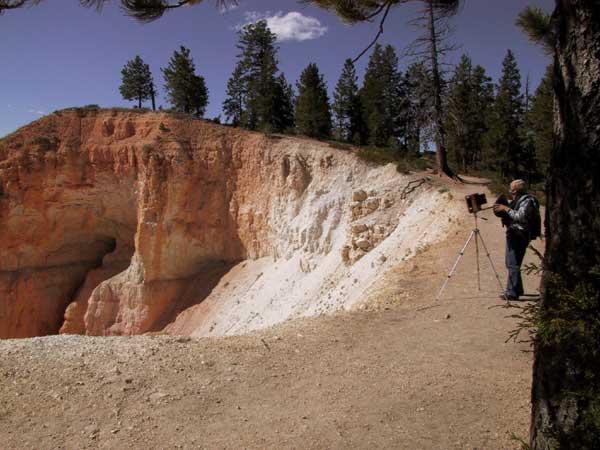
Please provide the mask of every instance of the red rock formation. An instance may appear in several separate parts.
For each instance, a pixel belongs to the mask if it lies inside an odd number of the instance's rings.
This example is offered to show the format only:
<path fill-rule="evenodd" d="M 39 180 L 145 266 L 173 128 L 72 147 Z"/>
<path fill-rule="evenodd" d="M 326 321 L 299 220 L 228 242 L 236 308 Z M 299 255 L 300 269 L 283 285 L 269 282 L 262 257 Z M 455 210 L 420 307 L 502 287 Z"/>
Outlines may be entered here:
<path fill-rule="evenodd" d="M 75 109 L 58 112 L 34 122 L 0 141 L 0 338 L 34 336 L 60 332 L 99 335 L 129 335 L 162 330 L 175 333 L 206 334 L 215 328 L 222 334 L 259 327 L 304 314 L 314 314 L 346 306 L 344 298 L 358 299 L 362 291 L 346 282 L 363 276 L 365 289 L 369 286 L 368 275 L 393 262 L 372 252 L 397 228 L 400 212 L 412 202 L 399 196 L 398 186 L 406 180 L 392 168 L 372 168 L 348 152 L 332 149 L 327 144 L 303 139 L 273 137 L 168 114 Z M 432 189 L 420 208 L 407 215 L 406 227 L 416 238 L 402 244 L 400 236 L 382 246 L 409 255 L 423 240 L 432 222 L 420 220 L 418 215 L 439 212 L 441 195 Z M 270 274 L 253 273 L 263 262 L 246 271 L 243 264 L 230 271 L 236 262 L 270 256 Z M 370 189 L 365 203 L 351 201 L 355 186 Z M 363 220 L 354 233 L 346 234 L 352 221 Z M 254 307 L 271 309 L 261 316 Z M 381 196 L 370 188 L 381 188 Z M 227 273 L 228 279 L 216 288 Z"/>
<path fill-rule="evenodd" d="M 180 309 L 175 305 L 193 280 L 218 261 L 230 262 L 263 256 L 271 251 L 266 214 L 255 211 L 268 211 L 274 189 L 289 184 L 295 195 L 301 195 L 310 181 L 310 169 L 294 154 L 278 153 L 276 142 L 261 135 L 210 124 L 199 120 L 178 120 L 167 114 L 84 110 L 65 110 L 39 120 L 0 141 L 0 334 L 3 338 L 51 334 L 59 331 L 102 335 L 139 333 L 159 329 Z"/>

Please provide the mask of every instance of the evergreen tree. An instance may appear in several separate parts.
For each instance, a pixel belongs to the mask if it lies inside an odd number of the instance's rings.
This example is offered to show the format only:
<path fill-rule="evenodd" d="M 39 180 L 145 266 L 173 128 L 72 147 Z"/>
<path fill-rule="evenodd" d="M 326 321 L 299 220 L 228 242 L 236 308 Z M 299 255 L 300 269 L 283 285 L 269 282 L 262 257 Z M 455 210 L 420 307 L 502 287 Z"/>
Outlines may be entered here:
<path fill-rule="evenodd" d="M 398 68 L 398 58 L 393 46 L 387 45 L 384 50 L 384 76 L 387 81 L 383 93 L 383 104 L 385 117 L 389 120 L 390 132 L 388 139 L 388 146 L 404 150 L 405 144 L 405 138 L 407 123 L 406 109 L 408 106 L 408 101 L 405 82 L 402 74 Z"/>
<path fill-rule="evenodd" d="M 520 164 L 522 177 L 525 178 L 530 185 L 538 175 L 538 164 L 535 152 L 535 145 L 533 133 L 529 118 L 529 114 L 531 102 L 530 85 L 529 74 L 526 78 L 525 91 L 523 101 L 523 123 L 520 130 L 522 139 L 522 147 L 520 159 Z"/>
<path fill-rule="evenodd" d="M 274 100 L 275 99 L 273 119 L 272 123 L 275 131 L 288 131 L 294 129 L 294 96 L 293 87 L 287 81 L 283 73 L 281 73 L 276 79 Z"/>
<path fill-rule="evenodd" d="M 457 163 L 462 170 L 466 172 L 471 165 L 472 157 L 475 150 L 472 140 L 473 138 L 473 130 L 472 123 L 474 119 L 473 103 L 472 64 L 471 60 L 467 55 L 463 55 L 459 63 L 455 69 L 454 75 L 450 82 L 450 89 L 448 94 L 447 121 L 446 129 L 449 157 Z"/>
<path fill-rule="evenodd" d="M 226 94 L 227 95 L 226 99 L 223 103 L 223 110 L 226 116 L 232 123 L 235 126 L 242 124 L 245 107 L 246 89 L 246 84 L 244 80 L 242 67 L 239 64 L 234 70 L 230 79 L 228 80 Z"/>
<path fill-rule="evenodd" d="M 432 83 L 427 69 L 423 63 L 415 63 L 408 67 L 404 77 L 404 83 L 407 94 L 407 105 L 405 109 L 406 127 L 405 141 L 407 150 L 409 154 L 418 155 L 427 142 L 432 139 L 431 119 L 433 114 L 433 104 L 431 95 Z"/>
<path fill-rule="evenodd" d="M 365 132 L 362 117 L 362 109 L 357 82 L 358 80 L 354 65 L 351 59 L 347 59 L 335 89 L 334 96 L 334 102 L 332 107 L 335 117 L 335 131 L 336 137 L 347 142 L 352 142 L 359 144 L 363 141 Z"/>
<path fill-rule="evenodd" d="M 420 58 L 421 62 L 426 65 L 431 83 L 432 110 L 431 123 L 432 136 L 436 151 L 437 170 L 451 177 L 457 178 L 448 165 L 447 139 L 445 125 L 446 114 L 444 100 L 445 81 L 441 65 L 444 55 L 453 49 L 453 46 L 448 44 L 449 37 L 452 31 L 448 21 L 457 11 L 459 2 L 450 0 L 420 0 L 423 6 L 416 20 L 411 23 L 421 30 L 421 34 L 413 43 L 413 56 Z M 398 2 L 389 2 L 389 6 Z"/>
<path fill-rule="evenodd" d="M 250 129 L 258 129 L 272 131 L 283 131 L 282 126 L 288 127 L 289 123 L 277 117 L 277 109 L 287 104 L 285 95 L 289 94 L 289 89 L 283 87 L 277 77 L 278 67 L 275 43 L 276 35 L 270 31 L 264 19 L 255 23 L 246 25 L 239 33 L 237 46 L 241 53 L 238 56 L 238 62 L 228 83 L 227 97 L 224 103 L 224 109 L 227 116 L 235 123 Z"/>
<path fill-rule="evenodd" d="M 360 97 L 363 108 L 364 119 L 368 130 L 368 140 L 370 144 L 383 147 L 387 146 L 398 147 L 400 138 L 404 136 L 406 123 L 406 119 L 403 113 L 403 108 L 407 107 L 405 92 L 402 77 L 398 69 L 398 60 L 394 48 L 388 45 L 385 49 L 377 43 L 370 58 L 365 75 L 363 86 L 360 91 Z"/>
<path fill-rule="evenodd" d="M 181 46 L 179 52 L 175 50 L 170 60 L 168 67 L 161 69 L 163 73 L 165 81 L 165 89 L 170 102 L 175 110 L 187 113 L 193 113 L 200 117 L 204 114 L 208 101 L 208 90 L 205 84 L 204 77 L 195 74 L 195 66 L 191 57 L 189 49 Z"/>
<path fill-rule="evenodd" d="M 122 77 L 122 83 L 119 90 L 123 98 L 130 101 L 134 100 L 138 100 L 138 108 L 142 108 L 142 102 L 151 98 L 154 110 L 154 86 L 151 72 L 149 66 L 143 62 L 140 56 L 137 56 L 133 59 L 128 61 L 121 71 Z"/>
<path fill-rule="evenodd" d="M 485 141 L 485 136 L 488 131 L 489 120 L 494 102 L 494 88 L 491 77 L 487 76 L 484 68 L 477 64 L 472 71 L 473 101 L 472 110 L 477 113 L 473 123 L 474 142 L 475 148 L 472 164 L 473 168 L 485 167 L 484 155 Z"/>
<path fill-rule="evenodd" d="M 553 76 L 553 68 L 549 66 L 534 95 L 531 101 L 531 107 L 527 114 L 527 123 L 533 136 L 533 141 L 538 168 L 541 173 L 545 173 L 548 166 L 553 145 L 554 137 L 553 121 L 554 107 L 554 93 L 552 84 Z"/>
<path fill-rule="evenodd" d="M 323 77 L 320 73 L 316 64 L 312 63 L 307 66 L 302 73 L 297 84 L 298 94 L 296 101 L 296 125 L 300 133 L 310 137 L 319 138 L 325 138 L 330 136 L 331 130 L 331 116 L 326 86 Z"/>
<path fill-rule="evenodd" d="M 242 60 L 246 70 L 247 86 L 247 97 L 246 101 L 248 122 L 248 128 L 272 130 L 274 123 L 274 113 L 276 86 L 277 62 L 275 46 L 276 36 L 268 27 L 265 20 L 246 26 L 240 41 L 241 45 L 245 46 Z"/>
<path fill-rule="evenodd" d="M 493 90 L 490 80 L 485 74 L 485 70 L 480 66 L 473 68 L 471 60 L 467 55 L 463 55 L 450 82 L 450 86 L 447 98 L 447 107 L 446 126 L 449 155 L 465 172 L 476 167 L 481 157 L 482 137 L 487 130 L 486 117 L 493 98 Z"/>
<path fill-rule="evenodd" d="M 521 127 L 523 123 L 523 97 L 521 93 L 521 76 L 514 55 L 509 49 L 503 61 L 503 67 L 502 76 L 499 82 L 489 125 L 489 130 L 486 136 L 488 151 L 487 159 L 494 169 L 498 170 L 503 178 L 519 178 L 524 172 L 520 161 L 523 151 L 523 140 L 521 132 Z"/>

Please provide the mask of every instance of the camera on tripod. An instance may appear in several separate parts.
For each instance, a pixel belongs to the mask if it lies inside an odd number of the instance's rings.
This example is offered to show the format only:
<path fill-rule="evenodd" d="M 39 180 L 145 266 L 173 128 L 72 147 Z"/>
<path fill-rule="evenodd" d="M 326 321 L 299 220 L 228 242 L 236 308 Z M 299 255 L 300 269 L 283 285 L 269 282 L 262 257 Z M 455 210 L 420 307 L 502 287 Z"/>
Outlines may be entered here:
<path fill-rule="evenodd" d="M 485 194 L 475 193 L 474 194 L 466 195 L 465 198 L 467 206 L 469 212 L 474 214 L 482 210 L 482 205 L 487 204 L 487 199 Z"/>
<path fill-rule="evenodd" d="M 499 287 L 502 292 L 503 286 L 497 271 L 478 227 L 478 218 L 477 213 L 483 210 L 490 209 L 493 207 L 482 208 L 487 202 L 486 194 L 475 193 L 465 196 L 468 212 L 473 214 L 474 227 L 460 252 L 444 283 L 436 296 L 436 301 L 439 301 L 443 292 L 451 278 L 454 274 L 461 259 L 464 254 L 466 249 L 471 241 L 474 240 L 475 246 L 477 277 L 477 286 L 479 292 L 481 289 L 479 255 L 479 244 L 481 244 L 496 278 Z M 488 220 L 482 217 L 483 220 Z"/>

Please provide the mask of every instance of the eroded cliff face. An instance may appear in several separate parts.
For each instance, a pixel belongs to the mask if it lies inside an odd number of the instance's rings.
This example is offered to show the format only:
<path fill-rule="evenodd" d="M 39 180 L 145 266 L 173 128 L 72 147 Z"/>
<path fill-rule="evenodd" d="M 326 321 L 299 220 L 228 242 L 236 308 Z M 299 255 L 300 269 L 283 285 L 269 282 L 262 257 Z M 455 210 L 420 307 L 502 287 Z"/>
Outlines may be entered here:
<path fill-rule="evenodd" d="M 448 197 L 423 181 L 413 190 L 401 190 L 411 180 L 396 173 L 392 167 L 374 169 L 350 154 L 310 140 L 273 137 L 158 113 L 67 110 L 45 117 L 0 141 L 0 338 L 53 334 L 58 332 L 100 335 L 127 335 L 163 330 L 175 333 L 199 335 L 245 332 L 287 319 L 351 306 L 367 291 L 377 273 L 417 252 L 419 247 L 444 237 L 452 220 L 452 207 L 440 221 L 434 213 L 449 208 Z"/>

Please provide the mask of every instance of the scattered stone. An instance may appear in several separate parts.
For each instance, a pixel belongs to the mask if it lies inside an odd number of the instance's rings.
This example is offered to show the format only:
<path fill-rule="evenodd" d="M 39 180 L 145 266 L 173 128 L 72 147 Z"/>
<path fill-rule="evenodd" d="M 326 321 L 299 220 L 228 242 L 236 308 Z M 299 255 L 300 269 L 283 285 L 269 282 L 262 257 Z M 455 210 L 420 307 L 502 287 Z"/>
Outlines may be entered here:
<path fill-rule="evenodd" d="M 350 258 L 350 253 L 351 247 L 347 245 L 345 245 L 342 249 L 341 254 L 342 260 L 345 262 L 349 262 Z"/>
<path fill-rule="evenodd" d="M 357 202 L 361 202 L 367 199 L 368 195 L 367 194 L 364 190 L 360 189 L 360 190 L 353 191 L 352 200 Z"/>
<path fill-rule="evenodd" d="M 353 235 L 357 235 L 364 232 L 368 230 L 368 228 L 366 224 L 356 224 L 351 226 L 351 231 Z"/>
<path fill-rule="evenodd" d="M 372 212 L 378 209 L 380 205 L 380 199 L 375 197 L 370 197 L 365 201 L 364 205 L 368 210 Z"/>
<path fill-rule="evenodd" d="M 371 248 L 371 243 L 369 239 L 363 238 L 357 239 L 355 243 L 357 247 L 363 250 L 369 250 L 367 249 Z"/>
<path fill-rule="evenodd" d="M 169 395 L 163 392 L 155 392 L 148 397 L 149 401 L 154 402 L 158 402 L 167 397 Z"/>

